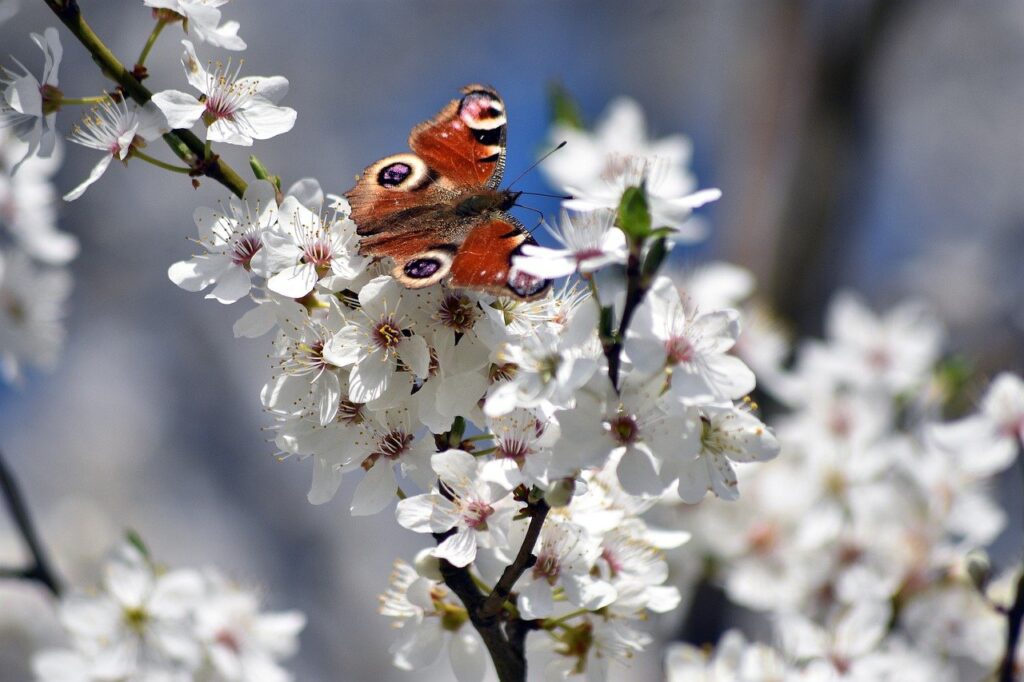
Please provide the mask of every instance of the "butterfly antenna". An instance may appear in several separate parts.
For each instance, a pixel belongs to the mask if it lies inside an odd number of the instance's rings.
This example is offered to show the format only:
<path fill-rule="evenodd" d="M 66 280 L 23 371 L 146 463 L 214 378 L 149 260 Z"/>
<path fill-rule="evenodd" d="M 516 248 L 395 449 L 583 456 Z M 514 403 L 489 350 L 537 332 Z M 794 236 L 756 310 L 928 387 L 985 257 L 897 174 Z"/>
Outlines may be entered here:
<path fill-rule="evenodd" d="M 544 222 L 545 218 L 544 214 L 539 210 L 533 207 L 527 206 L 521 204 L 517 204 L 518 207 L 531 211 L 538 214 L 539 220 L 536 226 L 528 231 L 531 234 Z"/>
<path fill-rule="evenodd" d="M 532 192 L 528 192 L 524 191 L 519 193 L 522 195 L 537 196 L 559 199 L 562 200 L 566 200 L 573 199 L 573 195 L 559 195 L 544 193 Z"/>
<path fill-rule="evenodd" d="M 567 143 L 567 141 L 562 141 L 552 149 L 546 153 L 521 173 L 510 183 L 506 189 L 509 189 L 525 175 L 553 154 L 563 148 Z"/>

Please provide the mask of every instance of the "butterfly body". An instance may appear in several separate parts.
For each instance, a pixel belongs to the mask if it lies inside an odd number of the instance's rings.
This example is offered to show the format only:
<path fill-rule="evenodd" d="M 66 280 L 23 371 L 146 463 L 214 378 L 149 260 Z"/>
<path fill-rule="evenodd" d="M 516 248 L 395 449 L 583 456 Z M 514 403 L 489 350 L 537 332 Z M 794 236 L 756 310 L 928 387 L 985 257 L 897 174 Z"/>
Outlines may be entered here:
<path fill-rule="evenodd" d="M 347 195 L 360 239 L 360 251 L 363 255 L 391 259 L 395 264 L 391 274 L 408 288 L 420 288 L 446 281 L 450 286 L 527 299 L 542 295 L 550 286 L 550 282 L 514 271 L 512 260 L 524 243 L 534 243 L 530 235 L 516 219 L 507 213 L 521 193 L 498 188 L 505 164 L 505 109 L 496 91 L 485 86 L 473 85 L 463 88 L 463 97 L 448 104 L 436 117 L 415 127 L 408 140 L 412 151 L 386 157 L 368 167 Z"/>

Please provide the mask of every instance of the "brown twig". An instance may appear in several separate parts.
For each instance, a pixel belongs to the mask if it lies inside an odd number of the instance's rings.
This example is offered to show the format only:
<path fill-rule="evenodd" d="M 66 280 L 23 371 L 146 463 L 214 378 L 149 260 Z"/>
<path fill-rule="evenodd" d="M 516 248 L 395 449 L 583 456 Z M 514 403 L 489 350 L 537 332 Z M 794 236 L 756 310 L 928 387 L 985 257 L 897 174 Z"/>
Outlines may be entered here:
<path fill-rule="evenodd" d="M 1021 632 L 1022 619 L 1024 619 L 1024 571 L 1023 569 L 1016 585 L 1016 592 L 1014 601 L 1007 613 L 1007 647 L 999 671 L 999 682 L 1013 682 L 1018 679 L 1016 675 L 1016 652 Z"/>
<path fill-rule="evenodd" d="M 509 596 L 515 584 L 525 571 L 532 566 L 536 559 L 533 555 L 533 550 L 538 539 L 549 509 L 547 503 L 542 499 L 529 506 L 532 518 L 523 542 L 513 563 L 506 567 L 500 578 L 483 604 L 483 616 L 495 616 L 502 608 L 506 600 Z"/>
<path fill-rule="evenodd" d="M 77 0 L 44 0 L 45 3 L 88 51 L 105 76 L 117 83 L 121 91 L 142 107 L 151 100 L 152 92 L 143 86 L 132 70 L 125 67 L 95 33 L 83 18 Z M 242 198 L 247 184 L 222 158 L 207 163 L 203 141 L 188 130 L 175 129 L 162 137 L 177 156 L 191 166 L 199 169 L 200 162 L 202 174 L 222 184 L 236 195 Z"/>
<path fill-rule="evenodd" d="M 8 569 L 0 570 L 0 576 L 36 580 L 49 589 L 54 595 L 59 596 L 61 592 L 61 583 L 50 566 L 34 528 L 23 496 L 11 471 L 5 461 L 2 453 L 0 453 L 0 486 L 11 516 L 22 538 L 32 557 L 32 564 L 25 569 Z"/>

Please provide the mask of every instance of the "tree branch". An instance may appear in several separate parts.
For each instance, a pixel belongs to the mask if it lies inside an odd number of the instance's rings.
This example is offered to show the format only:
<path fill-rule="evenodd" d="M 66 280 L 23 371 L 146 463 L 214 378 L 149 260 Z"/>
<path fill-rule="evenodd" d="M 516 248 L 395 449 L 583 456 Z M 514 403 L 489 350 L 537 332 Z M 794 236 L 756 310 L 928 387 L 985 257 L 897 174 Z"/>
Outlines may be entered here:
<path fill-rule="evenodd" d="M 105 75 L 117 83 L 125 94 L 141 106 L 149 102 L 153 94 L 135 76 L 132 71 L 126 68 L 100 39 L 82 17 L 77 0 L 43 0 L 46 4 L 87 50 Z M 222 184 L 236 195 L 242 198 L 247 184 L 232 167 L 218 157 L 205 158 L 203 141 L 191 132 L 183 129 L 176 129 L 162 136 L 175 154 L 198 172 Z"/>
<path fill-rule="evenodd" d="M 1017 581 L 1015 599 L 1007 614 L 1007 644 L 1005 654 L 999 670 L 999 682 L 1014 682 L 1017 678 L 1015 674 L 1016 650 L 1020 638 L 1022 621 L 1024 617 L 1024 569 Z"/>
<path fill-rule="evenodd" d="M 500 612 L 514 585 L 526 570 L 531 567 L 536 560 L 532 553 L 540 534 L 542 527 L 550 508 L 542 498 L 536 503 L 530 505 L 532 518 L 523 542 L 513 563 L 506 567 L 497 583 L 483 605 L 483 616 L 493 616 Z"/>
<path fill-rule="evenodd" d="M 468 567 L 456 567 L 445 560 L 440 560 L 440 570 L 445 584 L 459 597 L 466 609 L 471 623 L 480 635 L 489 653 L 501 682 L 526 682 L 526 664 L 522 642 L 525 637 L 525 630 L 521 638 L 518 636 L 519 628 L 512 630 L 516 635 L 516 641 L 512 641 L 502 626 L 502 619 L 496 615 L 486 616 L 482 614 L 485 597 L 472 578 Z M 439 543 L 449 535 L 449 533 L 435 534 L 435 538 Z"/>
<path fill-rule="evenodd" d="M 33 564 L 24 569 L 5 569 L 0 572 L 0 576 L 36 580 L 48 588 L 57 597 L 61 592 L 61 583 L 51 568 L 37 536 L 29 515 L 26 503 L 13 475 L 0 452 L 0 487 L 6 500 L 10 514 L 32 557 Z"/>
<path fill-rule="evenodd" d="M 532 553 L 550 507 L 543 500 L 529 504 L 532 515 L 531 522 L 516 558 L 504 571 L 498 582 L 486 597 L 474 580 L 468 567 L 456 567 L 445 560 L 440 560 L 440 570 L 445 584 L 459 597 L 466 609 L 471 623 L 480 635 L 487 648 L 501 682 L 526 682 L 525 639 L 529 631 L 538 627 L 538 621 L 522 619 L 508 614 L 502 608 L 515 583 L 536 560 Z M 435 541 L 441 543 L 455 531 L 434 534 Z"/>

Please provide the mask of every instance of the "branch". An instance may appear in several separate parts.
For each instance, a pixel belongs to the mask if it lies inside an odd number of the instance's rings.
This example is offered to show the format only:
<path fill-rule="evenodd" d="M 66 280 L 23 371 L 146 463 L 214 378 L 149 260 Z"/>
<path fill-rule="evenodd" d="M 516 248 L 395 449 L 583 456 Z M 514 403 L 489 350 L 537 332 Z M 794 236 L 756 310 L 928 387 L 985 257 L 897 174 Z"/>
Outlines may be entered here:
<path fill-rule="evenodd" d="M 142 107 L 153 97 L 151 91 L 140 83 L 131 70 L 127 69 L 93 31 L 83 18 L 77 0 L 44 0 L 45 3 L 88 51 L 103 73 L 117 83 L 125 94 Z M 206 158 L 203 141 L 190 131 L 177 128 L 162 137 L 176 155 L 202 174 L 222 184 L 239 197 L 243 196 L 247 184 L 236 171 L 218 157 Z"/>
<path fill-rule="evenodd" d="M 542 498 L 536 503 L 530 506 L 532 517 L 522 545 L 514 561 L 503 571 L 502 575 L 483 605 L 483 616 L 493 616 L 500 612 L 514 585 L 522 575 L 536 560 L 532 553 L 540 534 L 544 522 L 550 508 Z"/>
<path fill-rule="evenodd" d="M 1007 614 L 1007 645 L 1003 660 L 999 670 L 999 682 L 1013 682 L 1017 679 L 1015 675 L 1015 655 L 1021 632 L 1022 618 L 1024 618 L 1024 569 L 1017 581 L 1015 599 Z"/>
<path fill-rule="evenodd" d="M 475 582 L 468 567 L 456 567 L 445 560 L 440 560 L 440 569 L 444 582 L 459 598 L 465 607 L 471 623 L 480 635 L 487 648 L 501 682 L 526 682 L 525 640 L 529 631 L 539 627 L 539 621 L 527 620 L 507 614 L 502 608 L 515 583 L 536 560 L 532 553 L 549 509 L 544 499 L 530 505 L 532 518 L 523 543 L 514 561 L 505 570 L 490 594 L 485 596 Z M 438 544 L 454 533 L 454 529 L 433 535 Z"/>
<path fill-rule="evenodd" d="M 49 589 L 55 596 L 59 596 L 62 588 L 59 580 L 51 568 L 36 534 L 23 497 L 11 471 L 0 452 L 0 488 L 3 492 L 11 516 L 14 522 L 32 556 L 33 564 L 26 569 L 7 569 L 0 571 L 0 576 L 37 580 Z"/>
<path fill-rule="evenodd" d="M 480 635 L 487 648 L 501 682 L 526 682 L 526 664 L 523 645 L 526 631 L 519 626 L 513 628 L 510 622 L 503 631 L 500 617 L 483 615 L 484 596 L 474 581 L 468 567 L 455 567 L 446 560 L 440 560 L 440 569 L 444 582 L 459 598 L 465 607 L 471 623 Z M 439 543 L 453 532 L 434 535 Z"/>

